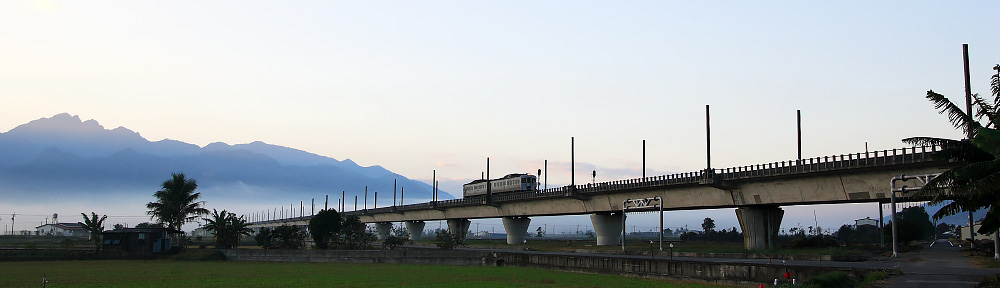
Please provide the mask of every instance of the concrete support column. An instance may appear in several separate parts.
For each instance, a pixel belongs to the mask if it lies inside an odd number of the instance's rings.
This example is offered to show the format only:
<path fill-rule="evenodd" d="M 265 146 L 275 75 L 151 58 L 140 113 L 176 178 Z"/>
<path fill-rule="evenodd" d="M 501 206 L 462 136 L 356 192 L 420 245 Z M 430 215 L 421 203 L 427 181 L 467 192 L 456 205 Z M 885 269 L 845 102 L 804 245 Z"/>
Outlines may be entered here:
<path fill-rule="evenodd" d="M 598 246 L 602 246 L 619 245 L 623 227 L 623 214 L 619 213 L 609 214 L 593 214 L 590 216 L 596 234 Z"/>
<path fill-rule="evenodd" d="M 471 225 L 471 221 L 466 219 L 449 219 L 446 221 L 449 231 L 454 235 L 460 235 L 464 238 L 467 234 Z"/>
<path fill-rule="evenodd" d="M 405 224 L 406 229 L 409 234 L 409 239 L 415 241 L 420 240 L 422 237 L 423 230 L 425 226 L 425 221 L 406 221 Z"/>
<path fill-rule="evenodd" d="M 377 238 L 379 241 L 383 241 L 387 239 L 389 236 L 391 232 L 392 228 L 392 223 L 390 222 L 378 222 L 374 224 L 377 232 Z"/>
<path fill-rule="evenodd" d="M 782 217 L 784 212 L 779 206 L 763 206 L 741 207 L 735 210 L 743 233 L 745 248 L 753 250 L 766 249 L 774 248 Z"/>
<path fill-rule="evenodd" d="M 530 218 L 526 217 L 505 217 L 501 219 L 507 236 L 507 244 L 520 244 L 525 243 L 525 239 L 527 232 L 528 227 L 530 223 Z"/>

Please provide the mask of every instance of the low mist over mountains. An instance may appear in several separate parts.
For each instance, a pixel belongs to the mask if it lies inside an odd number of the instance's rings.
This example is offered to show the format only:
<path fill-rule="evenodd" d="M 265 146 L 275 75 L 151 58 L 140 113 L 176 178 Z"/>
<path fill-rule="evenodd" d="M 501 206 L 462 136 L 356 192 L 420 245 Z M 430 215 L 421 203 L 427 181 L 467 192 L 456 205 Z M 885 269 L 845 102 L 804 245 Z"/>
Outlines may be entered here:
<path fill-rule="evenodd" d="M 80 117 L 64 114 L 32 121 L 0 134 L 0 197 L 22 201 L 37 199 L 72 199 L 77 197 L 126 195 L 150 196 L 174 172 L 182 172 L 198 181 L 199 191 L 206 197 L 250 197 L 264 200 L 308 200 L 330 194 L 332 202 L 340 198 L 341 191 L 346 191 L 348 199 L 357 194 L 363 200 L 364 186 L 368 185 L 370 204 L 376 190 L 380 192 L 379 206 L 390 205 L 394 179 L 398 179 L 398 186 L 405 187 L 406 199 L 430 199 L 432 187 L 426 184 L 408 179 L 378 166 L 362 167 L 348 159 L 341 161 L 295 149 L 260 142 L 232 145 L 219 142 L 204 147 L 168 139 L 152 142 L 124 127 L 107 130 L 95 120 L 81 121 Z M 450 199 L 450 195 L 441 191 L 439 198 Z"/>

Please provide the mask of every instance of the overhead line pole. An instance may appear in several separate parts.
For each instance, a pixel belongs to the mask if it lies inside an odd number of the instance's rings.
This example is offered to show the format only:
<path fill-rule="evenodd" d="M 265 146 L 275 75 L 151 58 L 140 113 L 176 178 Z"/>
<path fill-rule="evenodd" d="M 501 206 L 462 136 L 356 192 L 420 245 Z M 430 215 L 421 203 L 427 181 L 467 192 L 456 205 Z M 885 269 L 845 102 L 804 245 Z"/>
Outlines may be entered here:
<path fill-rule="evenodd" d="M 972 106 L 972 99 L 969 61 L 968 44 L 963 44 L 963 58 L 966 104 L 966 113 L 969 117 L 973 117 Z M 971 209 L 968 211 L 970 232 L 970 238 L 974 240 L 975 238 L 976 234 L 973 215 L 973 211 Z M 970 125 L 967 129 L 966 133 L 967 139 L 971 141 L 974 133 L 972 125 Z M 974 241 L 971 242 L 969 247 L 975 248 Z"/>

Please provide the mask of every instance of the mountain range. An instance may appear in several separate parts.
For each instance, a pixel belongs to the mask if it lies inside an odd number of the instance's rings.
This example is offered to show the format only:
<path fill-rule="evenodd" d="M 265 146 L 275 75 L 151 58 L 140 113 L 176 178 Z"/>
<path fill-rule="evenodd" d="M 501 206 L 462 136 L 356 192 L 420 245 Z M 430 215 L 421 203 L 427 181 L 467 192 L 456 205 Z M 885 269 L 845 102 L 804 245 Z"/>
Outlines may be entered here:
<path fill-rule="evenodd" d="M 231 145 L 219 142 L 209 144 L 203 147 L 174 140 L 149 141 L 136 132 L 123 127 L 107 130 L 95 120 L 83 121 L 77 116 L 64 113 L 32 121 L 0 134 L 0 195 L 9 199 L 29 200 L 37 197 L 54 198 L 131 194 L 151 195 L 171 173 L 182 172 L 189 178 L 196 179 L 204 196 L 209 191 L 229 197 L 252 197 L 264 199 L 306 200 L 328 194 L 339 200 L 341 190 L 345 191 L 348 199 L 352 196 L 363 197 L 366 185 L 372 198 L 375 191 L 384 192 L 379 205 L 391 203 L 388 197 L 395 179 L 397 186 L 404 187 L 407 199 L 431 199 L 432 186 L 412 180 L 378 166 L 362 167 L 349 159 L 339 160 L 291 148 L 259 142 Z M 443 191 L 439 191 L 439 199 L 454 198 Z"/>

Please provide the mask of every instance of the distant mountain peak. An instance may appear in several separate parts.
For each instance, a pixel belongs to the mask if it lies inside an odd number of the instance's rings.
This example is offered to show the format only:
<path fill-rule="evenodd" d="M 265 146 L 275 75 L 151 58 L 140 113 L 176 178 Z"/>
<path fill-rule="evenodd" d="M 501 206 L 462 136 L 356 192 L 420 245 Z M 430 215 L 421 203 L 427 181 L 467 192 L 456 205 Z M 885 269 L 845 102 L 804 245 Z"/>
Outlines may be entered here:
<path fill-rule="evenodd" d="M 67 113 L 60 113 L 48 118 L 40 118 L 18 126 L 7 133 L 18 134 L 24 133 L 28 134 L 47 133 L 65 133 L 80 134 L 89 133 L 97 131 L 105 131 L 104 127 L 95 120 L 91 119 L 83 122 L 78 115 L 71 115 Z"/>

